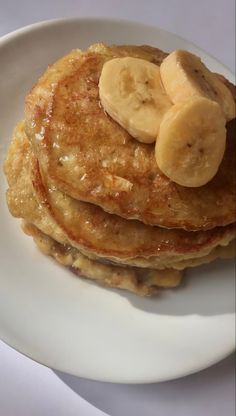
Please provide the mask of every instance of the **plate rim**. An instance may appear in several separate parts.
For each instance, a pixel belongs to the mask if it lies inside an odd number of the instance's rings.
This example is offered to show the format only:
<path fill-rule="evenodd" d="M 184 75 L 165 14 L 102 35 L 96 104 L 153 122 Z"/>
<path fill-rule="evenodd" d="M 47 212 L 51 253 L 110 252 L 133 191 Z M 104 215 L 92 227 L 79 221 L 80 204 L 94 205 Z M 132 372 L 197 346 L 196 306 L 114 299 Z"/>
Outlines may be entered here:
<path fill-rule="evenodd" d="M 64 23 L 85 22 L 93 23 L 100 22 L 106 22 L 119 24 L 125 23 L 131 25 L 138 25 L 143 27 L 147 27 L 154 30 L 159 30 L 165 34 L 172 36 L 184 42 L 186 42 L 190 45 L 193 46 L 203 53 L 208 55 L 212 59 L 216 61 L 220 66 L 222 66 L 234 77 L 235 75 L 231 69 L 212 54 L 207 51 L 203 48 L 179 35 L 174 32 L 169 31 L 159 26 L 151 25 L 142 22 L 137 20 L 133 20 L 120 18 L 107 17 L 97 16 L 99 17 L 89 16 L 76 16 L 73 17 L 45 19 L 20 27 L 1 36 L 0 37 L 0 48 L 6 44 L 11 41 L 16 37 L 26 34 L 29 32 L 39 29 L 43 27 L 52 26 L 56 26 Z"/>
<path fill-rule="evenodd" d="M 121 385 L 123 384 L 132 385 L 145 385 L 165 382 L 178 380 L 198 373 L 202 372 L 226 359 L 226 358 L 235 353 L 236 347 L 232 347 L 230 351 L 220 356 L 222 358 L 216 358 L 210 362 L 207 366 L 203 365 L 189 371 L 185 371 L 182 375 L 177 375 L 170 378 L 169 376 L 159 378 L 158 380 L 150 378 L 149 380 L 134 381 L 130 380 L 124 380 L 126 381 L 118 380 L 110 380 L 106 378 L 99 378 L 99 379 L 87 376 L 83 376 L 79 375 L 75 372 L 68 372 L 64 369 L 59 368 L 59 365 L 57 368 L 44 363 L 41 360 L 33 358 L 31 355 L 21 351 L 20 349 L 13 346 L 5 340 L 1 336 L 0 341 L 18 353 L 40 365 L 41 365 L 54 372 L 59 372 L 70 375 L 74 377 L 78 377 L 87 380 L 95 382 L 109 383 Z"/>

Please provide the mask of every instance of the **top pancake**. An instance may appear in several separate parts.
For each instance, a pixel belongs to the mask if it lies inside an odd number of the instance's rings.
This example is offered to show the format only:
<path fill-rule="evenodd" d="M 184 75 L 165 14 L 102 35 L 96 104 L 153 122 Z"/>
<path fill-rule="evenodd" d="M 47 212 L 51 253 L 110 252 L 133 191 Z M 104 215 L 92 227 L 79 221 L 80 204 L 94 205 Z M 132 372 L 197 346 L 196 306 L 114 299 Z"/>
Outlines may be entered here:
<path fill-rule="evenodd" d="M 236 219 L 235 205 L 236 191 L 235 166 L 234 121 L 228 124 L 227 147 L 223 161 L 217 174 L 211 182 L 199 188 L 188 188 L 177 185 L 164 176 L 157 167 L 153 145 L 142 144 L 133 138 L 104 112 L 99 100 L 98 82 L 104 62 L 116 56 L 133 56 L 149 60 L 158 65 L 166 55 L 158 49 L 145 46 L 135 47 L 107 47 L 103 45 L 95 45 L 86 52 L 75 50 L 48 68 L 29 94 L 26 101 L 26 133 L 33 143 L 43 174 L 60 190 L 76 199 L 93 203 L 100 206 L 106 211 L 130 219 L 137 219 L 145 223 L 170 228 L 182 228 L 186 230 L 204 230 L 233 223 Z"/>

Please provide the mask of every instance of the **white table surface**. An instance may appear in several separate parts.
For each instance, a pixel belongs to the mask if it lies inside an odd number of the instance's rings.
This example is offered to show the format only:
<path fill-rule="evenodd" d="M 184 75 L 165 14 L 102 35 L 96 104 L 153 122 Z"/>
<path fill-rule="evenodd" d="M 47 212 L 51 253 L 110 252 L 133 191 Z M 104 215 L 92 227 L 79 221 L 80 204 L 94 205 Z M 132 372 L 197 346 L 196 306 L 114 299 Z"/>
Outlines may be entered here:
<path fill-rule="evenodd" d="M 50 370 L 23 356 L 0 341 L 0 416 L 100 416 L 106 414 L 114 416 L 233 416 L 235 412 L 235 397 L 234 356 L 229 357 L 220 363 L 209 369 L 194 375 L 170 382 L 148 385 L 131 386 L 108 384 L 88 381 Z M 0 36 L 18 28 L 37 21 L 60 17 L 87 16 L 119 17 L 155 25 L 173 32 L 195 43 L 216 57 L 235 72 L 235 0 L 92 0 L 0 0 Z"/>

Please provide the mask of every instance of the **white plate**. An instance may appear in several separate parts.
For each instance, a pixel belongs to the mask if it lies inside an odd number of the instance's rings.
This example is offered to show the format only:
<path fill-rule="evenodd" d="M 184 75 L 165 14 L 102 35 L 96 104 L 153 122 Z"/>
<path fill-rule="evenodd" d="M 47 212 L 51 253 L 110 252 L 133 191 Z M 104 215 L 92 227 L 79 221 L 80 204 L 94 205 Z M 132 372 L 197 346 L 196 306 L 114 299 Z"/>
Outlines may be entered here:
<path fill-rule="evenodd" d="M 163 292 L 159 299 L 143 299 L 120 291 L 104 289 L 91 282 L 80 279 L 37 251 L 32 241 L 21 232 L 19 222 L 13 219 L 8 212 L 4 196 L 6 185 L 1 171 L 0 229 L 0 338 L 26 355 L 48 366 L 79 376 L 103 381 L 133 383 L 146 383 L 166 380 L 192 373 L 211 365 L 231 353 L 235 347 L 234 282 L 233 263 L 221 261 L 189 272 L 186 285 L 177 290 Z M 204 52 L 180 38 L 156 28 L 129 22 L 97 19 L 74 19 L 45 22 L 30 26 L 3 37 L 0 41 L 0 111 L 1 163 L 9 142 L 14 124 L 23 115 L 24 99 L 25 94 L 47 65 L 73 48 L 83 48 L 94 42 L 150 44 L 168 51 L 177 48 L 184 48 L 199 53 L 212 70 L 224 73 L 228 78 L 234 79 L 226 68 Z"/>

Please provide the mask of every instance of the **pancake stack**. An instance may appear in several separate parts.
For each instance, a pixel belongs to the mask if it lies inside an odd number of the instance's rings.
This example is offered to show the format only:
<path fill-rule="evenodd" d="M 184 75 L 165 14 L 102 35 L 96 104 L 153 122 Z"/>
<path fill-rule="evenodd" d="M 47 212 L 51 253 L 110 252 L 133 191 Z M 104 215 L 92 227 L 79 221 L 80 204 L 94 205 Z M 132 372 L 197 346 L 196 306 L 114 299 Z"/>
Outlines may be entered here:
<path fill-rule="evenodd" d="M 206 185 L 195 188 L 181 186 L 172 181 L 159 170 L 155 158 L 155 144 L 140 143 L 105 112 L 99 97 L 99 80 L 104 63 L 116 57 L 136 57 L 159 65 L 167 55 L 158 49 L 147 46 L 108 46 L 96 43 L 86 51 L 75 50 L 48 68 L 26 97 L 25 118 L 16 126 L 5 163 L 5 171 L 9 186 L 7 193 L 8 206 L 12 215 L 23 219 L 23 230 L 33 238 L 41 250 L 82 277 L 93 279 L 105 286 L 126 289 L 140 295 L 154 295 L 162 288 L 171 288 L 180 285 L 184 269 L 213 261 L 217 258 L 228 258 L 233 256 L 235 251 L 235 200 L 236 196 L 235 159 L 235 119 L 227 123 L 226 150 L 217 174 Z M 229 89 L 233 94 L 233 86 L 223 79 Z"/>

